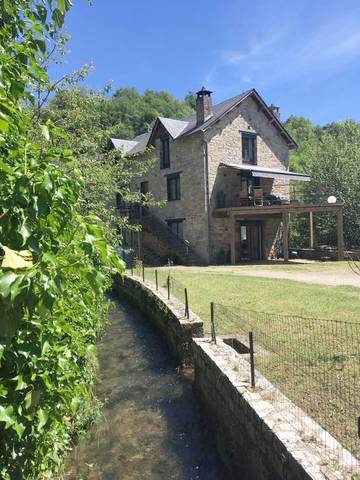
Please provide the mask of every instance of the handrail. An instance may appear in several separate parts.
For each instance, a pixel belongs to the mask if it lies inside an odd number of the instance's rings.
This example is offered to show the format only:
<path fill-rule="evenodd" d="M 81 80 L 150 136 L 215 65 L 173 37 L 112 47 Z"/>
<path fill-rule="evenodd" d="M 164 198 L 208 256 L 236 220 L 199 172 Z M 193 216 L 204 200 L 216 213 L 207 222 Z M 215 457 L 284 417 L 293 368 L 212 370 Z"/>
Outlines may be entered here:
<path fill-rule="evenodd" d="M 150 212 L 145 215 L 141 215 L 139 220 L 141 224 L 146 225 L 160 229 L 166 236 L 167 241 L 175 246 L 184 248 L 186 256 L 192 254 L 198 257 L 198 255 L 191 246 L 191 243 L 186 239 L 184 239 L 175 234 L 167 224 L 162 220 Z"/>

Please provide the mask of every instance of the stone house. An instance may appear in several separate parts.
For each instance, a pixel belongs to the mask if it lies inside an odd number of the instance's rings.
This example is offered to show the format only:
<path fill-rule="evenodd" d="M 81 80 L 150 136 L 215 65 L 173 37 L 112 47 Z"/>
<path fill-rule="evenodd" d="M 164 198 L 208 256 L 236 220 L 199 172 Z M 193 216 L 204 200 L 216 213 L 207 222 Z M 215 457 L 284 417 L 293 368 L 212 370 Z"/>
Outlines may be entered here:
<path fill-rule="evenodd" d="M 186 263 L 216 264 L 271 259 L 283 254 L 288 260 L 288 219 L 290 213 L 309 212 L 311 218 L 314 211 L 338 211 L 339 230 L 342 228 L 342 206 L 337 204 L 307 205 L 290 202 L 290 185 L 291 181 L 306 182 L 311 179 L 306 175 L 289 171 L 289 150 L 296 147 L 296 143 L 281 123 L 278 107 L 267 105 L 254 88 L 216 105 L 212 105 L 211 92 L 203 87 L 197 94 L 195 115 L 180 120 L 158 117 L 151 131 L 138 136 L 131 140 L 111 139 L 114 148 L 122 148 L 126 155 L 154 156 L 157 160 L 152 169 L 134 187 L 144 193 L 151 192 L 156 200 L 165 200 L 165 205 L 159 208 L 141 209 L 140 222 L 143 226 L 142 235 L 129 238 L 128 242 L 142 258 L 154 251 L 152 255 L 173 256 Z M 339 255 L 342 248 L 340 231 L 339 240 Z M 149 154 L 148 147 L 154 147 Z"/>

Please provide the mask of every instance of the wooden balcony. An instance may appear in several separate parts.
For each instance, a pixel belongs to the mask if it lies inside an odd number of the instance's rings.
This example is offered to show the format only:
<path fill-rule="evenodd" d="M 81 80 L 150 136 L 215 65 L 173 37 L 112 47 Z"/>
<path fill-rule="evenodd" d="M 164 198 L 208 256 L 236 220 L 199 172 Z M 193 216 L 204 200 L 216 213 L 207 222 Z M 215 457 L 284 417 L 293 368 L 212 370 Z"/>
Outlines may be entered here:
<path fill-rule="evenodd" d="M 235 222 L 239 220 L 260 220 L 268 218 L 278 219 L 282 222 L 283 234 L 283 240 L 284 262 L 289 261 L 289 214 L 309 214 L 309 228 L 310 248 L 314 248 L 314 230 L 313 215 L 316 213 L 327 212 L 337 214 L 337 240 L 338 260 L 344 260 L 343 216 L 343 211 L 344 205 L 341 203 L 315 203 L 289 202 L 289 203 L 264 205 L 256 205 L 232 206 L 214 208 L 212 214 L 214 218 L 229 218 L 230 234 L 229 238 L 230 242 L 231 263 L 235 265 Z"/>

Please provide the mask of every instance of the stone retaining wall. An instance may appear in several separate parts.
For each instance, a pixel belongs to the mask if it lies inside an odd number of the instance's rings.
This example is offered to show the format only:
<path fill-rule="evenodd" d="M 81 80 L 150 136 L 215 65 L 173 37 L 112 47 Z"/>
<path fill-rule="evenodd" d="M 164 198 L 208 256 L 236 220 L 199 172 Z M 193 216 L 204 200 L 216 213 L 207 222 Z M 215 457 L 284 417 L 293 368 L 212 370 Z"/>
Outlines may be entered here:
<path fill-rule="evenodd" d="M 216 436 L 217 449 L 223 461 L 230 471 L 232 480 L 349 480 L 355 477 L 354 467 L 356 460 L 338 442 L 319 426 L 314 430 L 314 421 L 292 403 L 256 371 L 256 389 L 250 388 L 250 367 L 247 361 L 219 338 L 216 346 L 208 339 L 194 339 L 195 389 L 206 410 Z M 312 424 L 311 437 L 306 426 Z"/>
<path fill-rule="evenodd" d="M 125 298 L 141 310 L 159 329 L 164 337 L 174 356 L 180 363 L 186 366 L 192 366 L 192 337 L 203 337 L 203 323 L 196 314 L 190 311 L 189 320 L 184 315 L 184 305 L 174 298 L 168 300 L 166 291 L 160 287 L 158 292 L 152 284 L 144 284 L 140 278 L 125 275 L 123 278 L 118 277 L 114 279 L 113 290 L 117 293 Z"/>
<path fill-rule="evenodd" d="M 172 352 L 179 362 L 187 366 L 195 366 L 195 391 L 207 412 L 207 419 L 215 435 L 218 451 L 229 473 L 228 480 L 347 480 L 360 478 L 355 473 L 356 459 L 331 436 L 284 396 L 279 390 L 256 371 L 256 389 L 251 389 L 249 376 L 250 370 L 248 361 L 219 337 L 216 345 L 203 336 L 203 321 L 190 311 L 190 319 L 184 318 L 184 305 L 174 298 L 168 300 L 166 291 L 160 287 L 158 292 L 152 284 L 144 284 L 140 278 L 126 276 L 114 280 L 114 291 L 134 304 L 159 328 Z"/>

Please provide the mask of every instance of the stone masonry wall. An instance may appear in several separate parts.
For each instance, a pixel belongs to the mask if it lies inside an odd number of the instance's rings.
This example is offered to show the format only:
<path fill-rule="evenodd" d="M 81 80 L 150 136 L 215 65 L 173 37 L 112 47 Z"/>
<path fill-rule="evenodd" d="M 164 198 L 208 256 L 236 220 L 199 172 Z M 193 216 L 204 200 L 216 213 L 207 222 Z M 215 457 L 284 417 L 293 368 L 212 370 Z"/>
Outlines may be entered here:
<path fill-rule="evenodd" d="M 194 339 L 195 391 L 205 408 L 215 435 L 218 452 L 230 472 L 231 480 L 347 480 L 353 478 L 348 467 L 356 460 L 341 445 L 319 426 L 316 432 L 309 436 L 307 424 L 315 424 L 304 412 L 299 416 L 299 410 L 270 383 L 256 371 L 256 389 L 250 388 L 249 363 L 218 337 L 216 346 L 208 339 Z M 334 458 L 339 458 L 341 462 L 335 462 Z"/>
<path fill-rule="evenodd" d="M 161 207 L 151 209 L 152 213 L 164 221 L 172 219 L 184 219 L 183 226 L 183 236 L 207 264 L 209 258 L 208 249 L 208 222 L 205 193 L 204 153 L 201 133 L 171 141 L 170 138 L 170 168 L 160 169 L 160 139 L 155 140 L 155 148 L 149 155 L 157 160 L 154 165 L 145 177 L 136 180 L 134 187 L 139 190 L 141 181 L 149 180 L 149 190 L 157 201 L 165 201 Z M 180 181 L 181 199 L 167 202 L 167 175 L 180 172 Z"/>
<path fill-rule="evenodd" d="M 157 292 L 154 286 L 145 284 L 138 278 L 125 275 L 123 278 L 118 277 L 114 279 L 113 287 L 113 291 L 126 299 L 137 307 L 157 326 L 171 350 L 174 357 L 182 364 L 188 366 L 193 365 L 192 354 L 192 337 L 203 337 L 203 322 L 191 311 L 189 319 L 185 318 L 184 313 L 184 305 L 174 298 L 167 300 L 166 293 L 161 287 Z"/>
<path fill-rule="evenodd" d="M 156 161 L 152 169 L 142 178 L 137 179 L 133 187 L 140 190 L 140 181 L 149 181 L 149 188 L 155 199 L 164 202 L 162 207 L 151 209 L 153 213 L 163 220 L 184 219 L 184 237 L 203 259 L 204 263 L 216 263 L 220 250 L 226 250 L 229 243 L 228 233 L 218 231 L 222 223 L 211 219 L 211 213 L 216 206 L 217 195 L 220 189 L 231 195 L 236 195 L 240 190 L 240 177 L 238 172 L 218 168 L 220 162 L 241 164 L 242 160 L 241 131 L 245 131 L 257 133 L 257 149 L 258 165 L 287 170 L 288 162 L 288 147 L 274 126 L 272 126 L 253 100 L 248 98 L 226 115 L 207 131 L 170 141 L 170 168 L 160 170 L 160 139 L 155 140 L 155 147 L 151 155 Z M 261 179 L 265 191 L 283 197 L 289 194 L 289 182 L 277 179 Z M 180 172 L 181 200 L 167 202 L 167 175 Z M 208 156 L 210 211 L 208 215 L 206 196 L 206 169 L 204 139 L 208 144 Z"/>
<path fill-rule="evenodd" d="M 233 170 L 218 167 L 221 162 L 242 165 L 242 148 L 241 131 L 257 133 L 257 165 L 266 167 L 286 170 L 288 166 L 288 146 L 275 127 L 272 126 L 253 99 L 248 98 L 205 133 L 205 138 L 208 143 L 209 183 L 211 212 L 217 205 L 218 191 L 224 191 L 228 197 L 236 201 L 240 191 L 240 172 Z M 211 238 L 211 262 L 216 262 L 219 250 L 223 247 L 224 233 L 220 231 L 222 222 L 212 217 L 210 226 Z M 277 196 L 285 197 L 289 196 L 289 182 L 284 180 L 261 178 L 261 183 L 266 193 L 271 193 Z M 269 232 L 277 230 L 277 221 L 273 228 L 267 228 L 266 237 L 266 244 L 270 244 L 275 240 L 269 238 Z M 266 247 L 264 252 L 266 259 L 271 248 Z M 230 231 L 228 228 L 227 233 L 228 239 L 226 245 L 230 244 L 229 237 Z"/>
<path fill-rule="evenodd" d="M 257 133 L 257 165 L 266 167 L 287 170 L 289 159 L 288 154 L 289 149 L 285 141 L 276 128 L 270 124 L 264 113 L 260 111 L 257 105 L 253 99 L 248 98 L 226 115 L 213 127 L 205 133 L 205 137 L 208 142 L 209 168 L 209 175 L 210 191 L 215 182 L 218 165 L 222 162 L 227 163 L 242 164 L 242 149 L 241 132 Z"/>
<path fill-rule="evenodd" d="M 115 277 L 113 287 L 115 292 L 136 305 L 159 329 L 172 352 L 179 362 L 195 368 L 195 392 L 205 408 L 210 427 L 214 433 L 218 451 L 229 473 L 226 479 L 235 480 L 350 480 L 349 464 L 353 473 L 357 473 L 353 468 L 356 462 L 349 452 L 344 449 L 325 431 L 320 427 L 314 427 L 314 422 L 296 407 L 256 370 L 256 389 L 250 388 L 249 362 L 218 337 L 216 344 L 203 337 L 203 321 L 190 311 L 190 320 L 184 319 L 184 305 L 174 299 L 167 300 L 166 290 L 159 288 L 158 292 L 152 284 L 144 284 L 140 278 L 125 275 L 124 278 Z M 310 436 L 308 429 L 309 422 L 312 427 Z"/>

